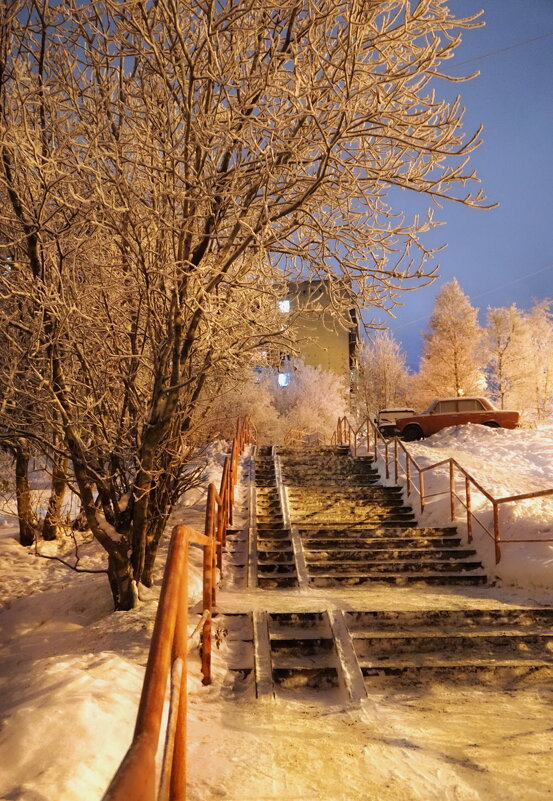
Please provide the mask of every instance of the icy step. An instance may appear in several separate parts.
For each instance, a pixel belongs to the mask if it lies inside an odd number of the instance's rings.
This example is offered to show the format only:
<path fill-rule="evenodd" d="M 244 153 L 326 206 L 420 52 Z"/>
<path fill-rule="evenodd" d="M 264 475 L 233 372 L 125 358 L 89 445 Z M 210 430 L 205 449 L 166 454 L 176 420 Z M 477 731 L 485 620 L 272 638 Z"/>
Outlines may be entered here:
<path fill-rule="evenodd" d="M 339 677 L 337 667 L 319 667 L 303 668 L 297 667 L 291 668 L 279 667 L 273 669 L 273 677 L 275 682 L 281 687 L 287 689 L 303 689 L 307 688 L 319 691 L 325 691 L 339 686 Z"/>
<path fill-rule="evenodd" d="M 385 514 L 396 513 L 400 514 L 404 512 L 411 513 L 412 509 L 406 506 L 400 501 L 395 501 L 374 503 L 363 500 L 355 502 L 322 501 L 310 503 L 299 503 L 292 500 L 289 502 L 297 513 L 306 513 L 317 512 L 324 513 L 328 515 L 333 514 L 363 514 L 368 517 L 373 513 L 380 513 Z"/>
<path fill-rule="evenodd" d="M 350 550 L 354 552 L 364 551 L 377 553 L 382 550 L 407 548 L 422 549 L 455 550 L 460 546 L 461 538 L 419 537 L 388 538 L 383 535 L 379 538 L 358 538 L 347 534 L 338 539 L 302 537 L 305 550 L 315 554 L 319 551 L 342 550 Z"/>
<path fill-rule="evenodd" d="M 258 563 L 258 576 L 268 577 L 273 575 L 280 576 L 286 576 L 295 575 L 295 563 L 283 564 L 278 564 L 270 563 L 272 564 Z"/>
<path fill-rule="evenodd" d="M 392 527 L 357 527 L 352 528 L 347 526 L 340 527 L 330 523 L 328 526 L 322 527 L 315 526 L 311 527 L 301 527 L 300 533 L 310 537 L 315 535 L 323 537 L 337 535 L 350 535 L 353 537 L 374 537 L 384 533 L 388 536 L 393 536 L 404 537 L 404 526 L 398 527 L 398 531 L 394 532 Z M 409 536 L 457 536 L 457 531 L 455 527 L 435 528 L 431 528 L 414 526 L 410 527 Z"/>
<path fill-rule="evenodd" d="M 366 513 L 361 507 L 356 514 L 354 511 L 351 515 L 330 516 L 324 509 L 318 509 L 311 513 L 292 508 L 291 513 L 298 521 L 298 528 L 306 525 L 317 526 L 325 526 L 344 529 L 357 527 L 372 528 L 384 526 L 396 526 L 401 527 L 406 525 L 410 527 L 416 516 L 412 513 L 401 510 L 391 510 L 390 514 L 384 511 L 380 513 L 376 512 Z"/>
<path fill-rule="evenodd" d="M 332 651 L 315 651 L 310 654 L 308 653 L 281 651 L 276 652 L 271 648 L 271 655 L 274 675 L 275 670 L 282 669 L 305 669 L 314 668 L 319 669 L 332 668 L 336 670 L 336 654 Z"/>
<path fill-rule="evenodd" d="M 416 529 L 412 524 L 412 520 L 400 519 L 377 519 L 369 521 L 335 520 L 330 521 L 314 520 L 302 520 L 294 524 L 302 531 L 312 530 L 311 531 L 339 533 L 348 532 L 353 535 L 359 532 L 363 532 L 369 529 L 376 531 L 380 529 L 395 529 L 398 531 L 408 529 L 411 531 Z"/>
<path fill-rule="evenodd" d="M 490 682 L 496 690 L 499 684 L 507 683 L 514 688 L 538 683 L 549 682 L 553 679 L 553 664 L 547 661 L 532 659 L 500 659 L 492 661 L 475 658 L 461 658 L 447 660 L 436 658 L 435 660 L 419 663 L 403 660 L 391 660 L 386 663 L 365 663 L 360 665 L 366 683 L 370 687 L 371 683 L 380 680 L 414 683 L 443 682 L 453 681 L 458 685 L 462 683 L 483 683 Z"/>
<path fill-rule="evenodd" d="M 503 607 L 490 609 L 481 608 L 434 610 L 383 611 L 379 610 L 363 611 L 346 611 L 345 616 L 348 627 L 353 635 L 386 631 L 391 632 L 422 629 L 423 633 L 429 630 L 443 629 L 454 630 L 480 630 L 484 628 L 516 627 L 519 632 L 538 629 L 547 631 L 553 628 L 553 608 L 535 607 Z"/>
<path fill-rule="evenodd" d="M 439 652 L 444 659 L 453 658 L 461 652 L 468 652 L 474 657 L 492 657 L 514 651 L 517 657 L 524 658 L 537 655 L 553 663 L 553 634 L 536 633 L 532 634 L 527 633 L 482 631 L 467 633 L 445 633 L 388 635 L 359 637 L 355 634 L 354 639 L 355 649 L 359 659 L 372 661 L 414 653 L 425 656 Z"/>
<path fill-rule="evenodd" d="M 252 671 L 254 667 L 254 659 L 253 646 L 252 642 L 247 642 L 234 641 L 229 642 L 225 654 L 225 658 L 228 670 Z"/>
<path fill-rule="evenodd" d="M 358 572 L 346 574 L 323 574 L 309 576 L 309 585 L 320 588 L 341 587 L 349 587 L 367 584 L 381 583 L 397 585 L 402 585 L 418 583 L 432 585 L 453 585 L 457 584 L 476 585 L 486 584 L 487 580 L 486 574 L 480 573 L 454 573 L 434 573 L 430 572 L 404 573 L 399 574 L 391 572 L 366 574 Z"/>
<path fill-rule="evenodd" d="M 413 559 L 397 560 L 393 559 L 383 561 L 376 561 L 362 560 L 346 562 L 307 562 L 310 575 L 325 574 L 340 575 L 388 572 L 419 572 L 425 568 L 437 572 L 460 571 L 468 571 L 482 568 L 480 560 L 452 560 L 442 561 L 430 559 L 412 560 Z"/>
<path fill-rule="evenodd" d="M 278 551 L 273 550 L 269 551 L 260 551 L 258 554 L 258 563 L 262 564 L 267 563 L 277 563 L 294 564 L 294 554 L 293 550 L 288 550 Z"/>
<path fill-rule="evenodd" d="M 281 525 L 264 523 L 257 525 L 257 530 L 258 534 L 262 537 L 266 536 L 271 538 L 282 537 L 289 537 L 290 533 L 289 529 L 285 528 Z"/>
<path fill-rule="evenodd" d="M 285 638 L 298 634 L 303 637 L 307 632 L 316 630 L 318 636 L 322 636 L 331 637 L 331 631 L 326 612 L 285 612 L 283 613 L 273 612 L 268 615 L 268 623 L 271 637 L 283 636 Z"/>
<path fill-rule="evenodd" d="M 374 503 L 381 502 L 402 502 L 403 498 L 400 492 L 386 492 L 382 487 L 362 488 L 349 488 L 345 487 L 338 490 L 328 488 L 323 491 L 319 491 L 312 488 L 309 490 L 302 490 L 292 487 L 288 487 L 288 495 L 291 500 L 300 503 L 321 502 L 325 500 L 336 502 L 340 501 L 349 502 L 355 502 L 359 500 L 370 501 Z"/>
<path fill-rule="evenodd" d="M 297 575 L 281 576 L 264 576 L 258 574 L 257 581 L 258 587 L 261 589 L 273 589 L 294 588 L 298 586 Z"/>
<path fill-rule="evenodd" d="M 319 657 L 325 660 L 330 654 L 334 660 L 335 658 L 333 638 L 319 636 L 303 637 L 286 637 L 270 635 L 271 647 L 271 651 L 274 659 L 282 657 L 299 658 L 308 657 L 309 659 Z"/>
<path fill-rule="evenodd" d="M 332 633 L 330 628 L 327 623 L 315 624 L 311 627 L 308 625 L 286 625 L 279 626 L 275 629 L 272 624 L 269 625 L 271 642 L 277 650 L 281 642 L 287 648 L 289 643 L 310 642 L 315 642 L 319 643 L 323 641 L 332 643 Z"/>
<path fill-rule="evenodd" d="M 381 558 L 403 560 L 413 558 L 424 560 L 433 558 L 439 560 L 450 560 L 470 558 L 475 556 L 475 549 L 444 549 L 421 547 L 417 543 L 410 549 L 401 549 L 391 546 L 369 549 L 362 549 L 354 548 L 344 549 L 342 545 L 331 549 L 324 549 L 320 548 L 312 549 L 310 545 L 304 547 L 307 564 L 327 564 L 333 562 L 343 563 L 348 561 L 352 563 Z"/>
<path fill-rule="evenodd" d="M 258 553 L 262 553 L 279 551 L 280 552 L 284 551 L 288 552 L 293 550 L 292 540 L 288 538 L 286 539 L 279 538 L 271 539 L 264 538 L 263 540 L 258 540 L 257 547 Z"/>

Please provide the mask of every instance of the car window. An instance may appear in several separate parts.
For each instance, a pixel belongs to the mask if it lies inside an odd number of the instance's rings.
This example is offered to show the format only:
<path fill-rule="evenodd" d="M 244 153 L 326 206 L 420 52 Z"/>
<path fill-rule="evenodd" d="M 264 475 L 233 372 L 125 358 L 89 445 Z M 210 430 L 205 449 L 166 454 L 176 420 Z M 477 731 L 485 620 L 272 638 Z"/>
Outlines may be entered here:
<path fill-rule="evenodd" d="M 481 411 L 485 408 L 481 402 L 477 399 L 459 399 L 459 411 L 467 412 L 472 411 Z"/>
<path fill-rule="evenodd" d="M 437 403 L 433 410 L 434 412 L 439 414 L 457 412 L 456 406 L 457 400 L 445 400 Z"/>

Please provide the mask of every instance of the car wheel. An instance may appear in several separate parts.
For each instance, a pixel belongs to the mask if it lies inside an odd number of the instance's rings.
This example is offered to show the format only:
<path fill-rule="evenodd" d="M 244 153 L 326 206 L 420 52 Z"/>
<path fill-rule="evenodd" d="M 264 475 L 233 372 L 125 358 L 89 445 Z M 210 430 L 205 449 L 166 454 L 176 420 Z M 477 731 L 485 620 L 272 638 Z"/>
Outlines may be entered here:
<path fill-rule="evenodd" d="M 500 427 L 498 423 L 494 421 L 486 421 L 488 422 L 484 422 L 483 425 L 492 428 L 498 428 Z"/>
<path fill-rule="evenodd" d="M 412 425 L 407 425 L 403 432 L 403 439 L 410 442 L 422 439 L 424 435 L 422 430 L 419 425 L 411 424 Z"/>

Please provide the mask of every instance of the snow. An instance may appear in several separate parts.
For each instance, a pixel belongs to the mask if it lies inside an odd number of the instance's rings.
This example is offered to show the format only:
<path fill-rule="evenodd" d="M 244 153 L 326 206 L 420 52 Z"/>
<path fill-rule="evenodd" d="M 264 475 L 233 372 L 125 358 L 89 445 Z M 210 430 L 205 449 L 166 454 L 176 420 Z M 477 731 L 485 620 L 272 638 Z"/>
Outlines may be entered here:
<path fill-rule="evenodd" d="M 374 687 L 368 698 L 355 704 L 339 694 L 320 699 L 293 688 L 273 699 L 256 700 L 251 687 L 236 699 L 224 684 L 226 644 L 214 650 L 214 684 L 201 686 L 197 648 L 190 658 L 188 801 L 289 801 L 481 801 L 544 801 L 552 796 L 553 753 L 550 742 L 552 687 L 542 686 L 492 692 L 487 687 Z M 73 573 L 58 562 L 40 559 L 18 544 L 12 516 L 0 516 L 0 555 L 4 570 L 1 592 L 0 741 L 0 799 L 11 801 L 99 801 L 131 740 L 159 587 L 140 588 L 141 606 L 131 612 L 113 613 L 106 576 Z M 551 567 L 538 570 L 547 548 L 551 564 L 551 544 L 505 545 L 494 587 L 374 587 L 367 590 L 264 592 L 218 592 L 220 612 L 346 609 L 415 609 L 551 605 Z M 475 426 L 447 431 L 408 448 L 422 465 L 453 455 L 491 491 L 503 494 L 553 486 L 553 428 L 530 431 L 493 431 Z M 551 516 L 543 501 L 509 517 L 506 533 L 550 532 Z M 189 493 L 169 524 L 182 522 L 202 530 L 205 486 Z M 83 566 L 101 567 L 101 552 L 89 536 L 78 534 Z M 201 551 L 191 549 L 191 605 L 199 598 Z M 439 498 L 429 503 L 425 522 L 448 523 L 448 503 Z M 226 446 L 220 442 L 209 456 L 208 479 L 218 483 Z M 239 526 L 246 520 L 247 485 L 238 485 Z M 58 551 L 56 542 L 40 545 L 69 558 L 71 542 Z"/>

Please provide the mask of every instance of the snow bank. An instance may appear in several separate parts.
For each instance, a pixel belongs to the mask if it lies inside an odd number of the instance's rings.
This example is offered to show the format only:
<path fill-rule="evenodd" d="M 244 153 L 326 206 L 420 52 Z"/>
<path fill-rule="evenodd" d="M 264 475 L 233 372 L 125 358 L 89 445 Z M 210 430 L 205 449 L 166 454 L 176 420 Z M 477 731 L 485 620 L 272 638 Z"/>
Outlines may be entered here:
<path fill-rule="evenodd" d="M 139 587 L 140 607 L 130 612 L 114 612 L 106 575 L 77 574 L 58 562 L 37 557 L 33 548 L 23 548 L 19 543 L 11 494 L 0 507 L 0 557 L 4 575 L 0 587 L 0 640 L 3 656 L 0 667 L 0 798 L 21 801 L 99 801 L 131 741 L 155 615 L 168 538 L 162 542 L 156 566 L 156 585 L 150 589 Z M 167 527 L 167 536 L 174 524 L 182 523 L 203 531 L 207 485 L 212 481 L 219 488 L 225 456 L 229 455 L 228 442 L 217 442 L 198 458 L 206 466 L 202 485 L 188 493 L 174 511 Z M 105 569 L 105 553 L 88 534 L 77 533 L 82 567 Z M 192 607 L 202 596 L 202 549 L 191 548 L 189 563 L 189 602 Z M 40 551 L 72 560 L 73 541 L 40 542 Z M 201 684 L 198 653 L 190 655 L 190 692 L 211 695 Z M 245 497 L 246 489 L 239 483 L 235 491 L 238 504 Z M 190 624 L 193 629 L 197 620 L 192 614 Z"/>
<path fill-rule="evenodd" d="M 465 469 L 496 499 L 553 488 L 553 426 L 541 426 L 534 430 L 520 429 L 515 430 L 493 429 L 477 425 L 467 425 L 446 429 L 423 441 L 407 444 L 408 451 L 422 468 L 452 457 Z M 473 542 L 491 578 L 511 586 L 553 588 L 553 496 L 500 505 L 501 561 L 496 565 L 493 539 L 484 531 L 483 525 L 493 532 L 493 517 L 491 505 L 484 495 L 472 489 L 471 505 L 483 527 L 473 520 Z M 439 526 L 450 525 L 449 493 L 428 499 L 424 513 L 419 517 L 421 524 Z M 448 492 L 450 468 L 446 465 L 425 473 L 425 494 Z M 467 541 L 466 512 L 457 501 L 455 523 Z M 458 474 L 456 492 L 465 500 L 464 481 Z M 418 496 L 411 501 L 416 512 L 419 508 Z"/>

